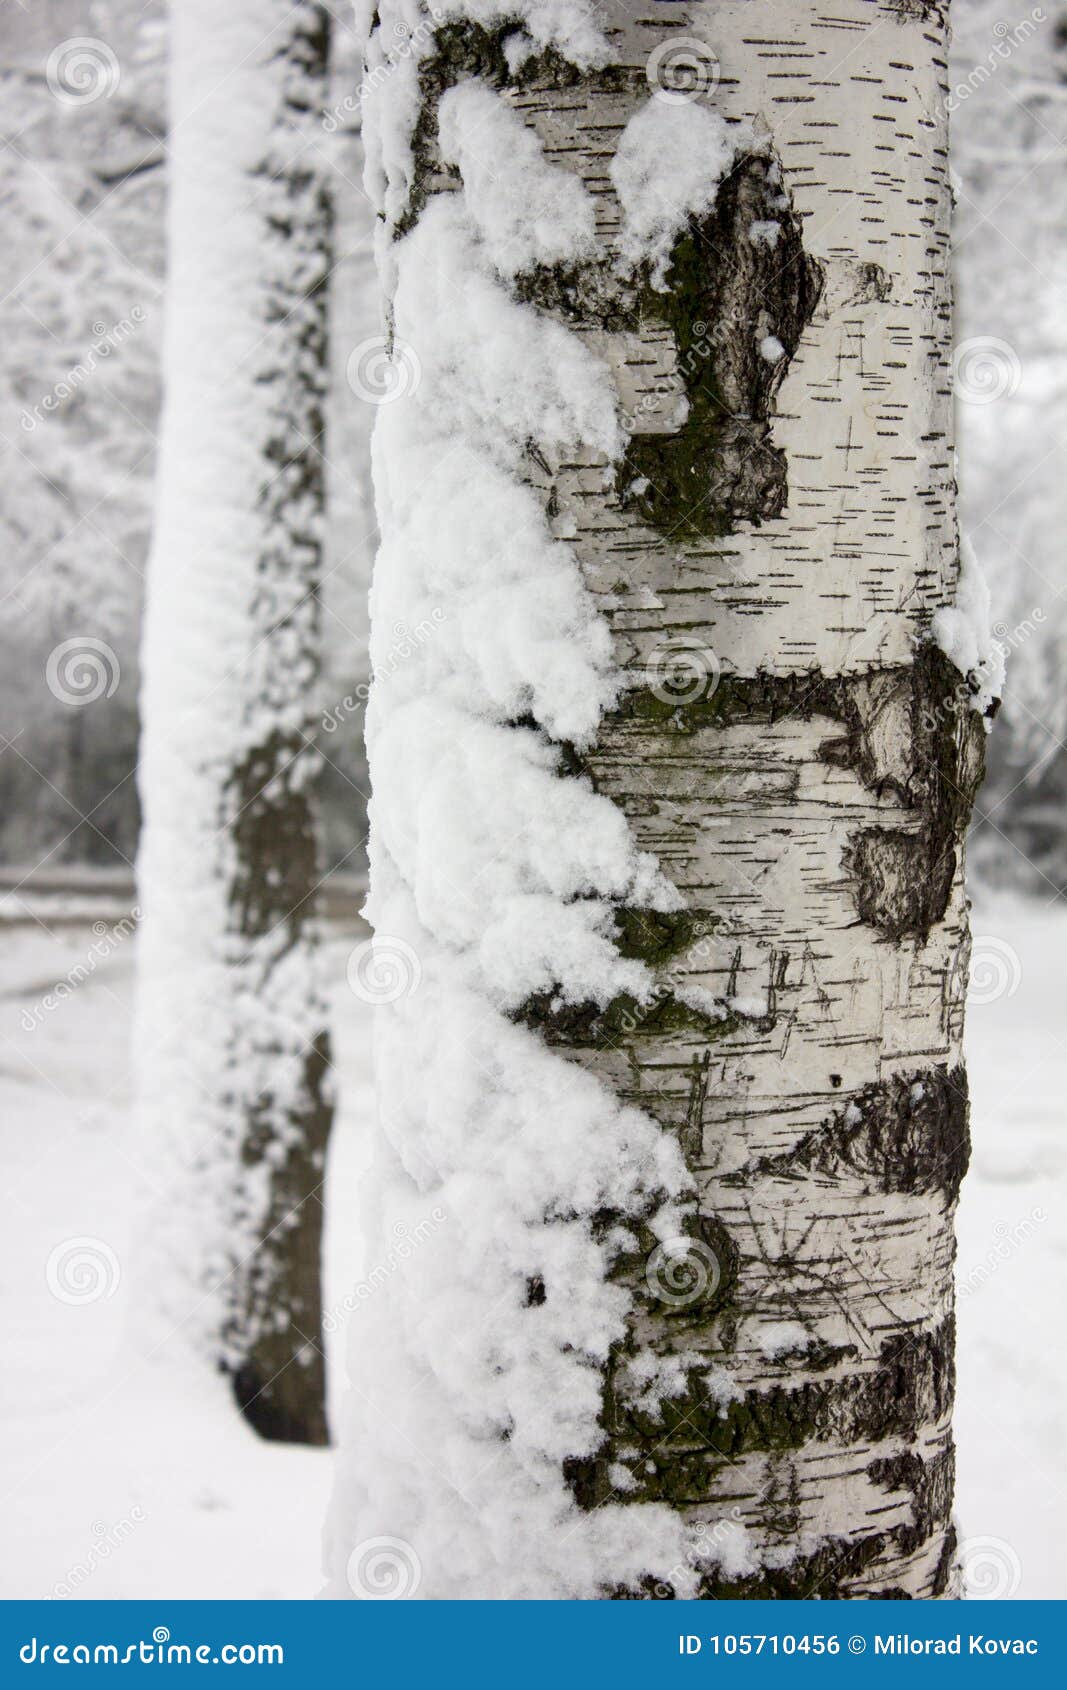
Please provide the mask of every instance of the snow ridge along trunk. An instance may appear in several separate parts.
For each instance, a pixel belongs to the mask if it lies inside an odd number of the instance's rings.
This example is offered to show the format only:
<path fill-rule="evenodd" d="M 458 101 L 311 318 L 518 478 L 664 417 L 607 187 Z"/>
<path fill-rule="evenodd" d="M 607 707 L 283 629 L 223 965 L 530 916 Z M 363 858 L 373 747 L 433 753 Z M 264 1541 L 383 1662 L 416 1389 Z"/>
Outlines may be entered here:
<path fill-rule="evenodd" d="M 367 1541 L 397 1543 L 393 1576 L 426 1596 L 930 1597 L 953 1594 L 953 1213 L 969 1150 L 961 1039 L 968 947 L 962 844 L 984 757 L 983 676 L 953 668 L 958 547 L 954 510 L 945 6 L 847 0 L 832 13 L 796 0 L 591 7 L 526 0 L 498 27 L 470 0 L 368 10 L 368 181 L 380 199 L 401 403 L 383 407 L 375 446 L 384 547 L 375 583 L 376 622 L 438 610 L 439 633 L 375 690 L 369 721 L 375 799 L 371 909 L 383 945 L 409 958 L 409 981 L 383 1014 L 383 1216 L 412 1219 L 434 1200 L 448 1220 L 379 1293 L 381 1329 L 372 1347 L 363 1321 L 352 1359 L 366 1400 L 355 1403 L 330 1536 L 334 1591 L 364 1590 Z M 547 585 L 563 553 L 585 596 L 558 617 Z M 513 628 L 515 561 L 545 588 Z M 598 834 L 605 800 L 628 831 L 616 857 Z M 435 761 L 431 705 L 451 723 Z M 598 408 L 608 376 L 617 434 Z"/>
<path fill-rule="evenodd" d="M 150 1203 L 149 1243 L 167 1320 L 229 1377 L 240 1410 L 265 1438 L 326 1442 L 321 1319 L 321 1183 L 331 1107 L 326 1016 L 316 967 L 316 838 L 313 808 L 323 507 L 322 418 L 331 215 L 319 138 L 329 46 L 329 14 L 317 3 L 184 0 L 173 9 L 169 318 L 159 500 L 147 606 L 144 695 L 140 1100 L 161 1204 Z"/>

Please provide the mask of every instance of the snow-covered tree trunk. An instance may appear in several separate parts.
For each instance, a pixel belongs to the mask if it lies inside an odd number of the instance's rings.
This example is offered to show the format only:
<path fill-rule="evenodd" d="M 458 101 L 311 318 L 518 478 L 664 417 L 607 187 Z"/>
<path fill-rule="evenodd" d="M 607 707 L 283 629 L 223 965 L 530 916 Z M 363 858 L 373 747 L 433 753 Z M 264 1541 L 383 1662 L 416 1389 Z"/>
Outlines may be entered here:
<path fill-rule="evenodd" d="M 321 445 L 330 210 L 318 135 L 329 46 L 328 14 L 320 4 L 270 0 L 180 0 L 172 9 L 172 127 L 166 387 L 156 532 L 150 571 L 144 653 L 141 1004 L 138 1059 L 146 1154 L 161 1201 L 150 1209 L 149 1230 L 167 1314 L 230 1378 L 242 1412 L 264 1437 L 326 1441 L 320 1293 L 321 1183 L 331 1109 L 325 1012 L 316 971 L 314 781 L 323 490 Z"/>
<path fill-rule="evenodd" d="M 979 775 L 995 664 L 982 644 L 980 586 L 968 572 L 958 607 L 951 408 L 944 5 L 882 0 L 621 4 L 519 0 L 505 26 L 479 0 L 389 0 L 368 18 L 370 184 L 381 199 L 394 343 L 374 465 L 383 538 L 374 591 L 372 912 L 383 973 L 379 1262 L 396 1236 L 418 1241 L 376 1283 L 353 1337 L 354 1404 L 329 1537 L 332 1590 L 450 1596 L 934 1596 L 952 1591 L 953 1210 L 967 1158 L 967 1101 L 960 1046 L 967 949 L 962 835 Z M 430 625 L 436 628 L 403 662 L 386 663 L 396 624 Z"/>

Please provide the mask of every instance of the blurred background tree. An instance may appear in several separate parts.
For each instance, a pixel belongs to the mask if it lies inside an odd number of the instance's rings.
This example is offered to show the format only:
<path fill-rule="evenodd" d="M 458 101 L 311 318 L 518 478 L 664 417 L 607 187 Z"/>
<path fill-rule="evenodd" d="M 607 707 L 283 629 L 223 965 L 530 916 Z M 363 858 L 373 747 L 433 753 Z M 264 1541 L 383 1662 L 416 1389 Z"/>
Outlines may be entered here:
<path fill-rule="evenodd" d="M 159 358 L 164 274 L 167 0 L 0 0 L 0 199 L 7 235 L 0 264 L 0 603 L 0 702 L 5 732 L 0 764 L 0 863 L 20 872 L 82 863 L 129 871 L 137 844 L 138 643 L 151 521 L 160 393 Z M 368 448 L 371 408 L 355 396 L 345 376 L 352 349 L 379 329 L 370 210 L 363 191 L 359 115 L 350 98 L 359 81 L 348 4 L 333 4 L 335 118 L 324 124 L 321 145 L 331 164 L 337 219 L 337 258 L 330 280 L 331 387 L 327 423 L 329 525 L 324 586 L 324 713 L 348 696 L 358 699 L 323 743 L 324 865 L 348 855 L 366 802 L 359 686 L 366 678 L 366 593 L 375 540 Z M 88 708 L 72 708 L 45 685 L 48 657 L 58 644 L 78 636 L 107 644 L 121 680 Z"/>

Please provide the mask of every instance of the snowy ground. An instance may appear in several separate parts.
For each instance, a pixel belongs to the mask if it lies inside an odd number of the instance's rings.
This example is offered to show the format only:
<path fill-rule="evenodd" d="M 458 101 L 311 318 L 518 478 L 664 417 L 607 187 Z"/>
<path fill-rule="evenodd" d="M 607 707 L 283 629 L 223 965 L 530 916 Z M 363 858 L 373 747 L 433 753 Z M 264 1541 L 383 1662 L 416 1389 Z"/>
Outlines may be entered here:
<path fill-rule="evenodd" d="M 0 1248 L 0 1335 L 8 1361 L 0 1407 L 0 1491 L 6 1527 L 0 1550 L 0 1597 L 305 1597 L 319 1588 L 319 1529 L 330 1483 L 330 1455 L 261 1444 L 246 1432 L 216 1383 L 190 1371 L 176 1341 L 147 1362 L 130 1356 L 122 1337 L 130 1289 L 129 1236 L 141 1152 L 130 1130 L 126 1048 L 133 974 L 133 939 L 113 938 L 111 909 L 99 934 L 84 899 L 63 909 L 38 909 L 52 931 L 32 921 L 4 927 L 0 963 L 0 1129 L 8 1199 Z M 1067 1448 L 1060 1427 L 1067 1363 L 1060 1335 L 1067 1233 L 1067 1030 L 1061 1012 L 1067 969 L 1067 906 L 1040 908 L 1000 901 L 978 907 L 969 1035 L 975 1153 L 960 1216 L 959 1520 L 980 1588 L 988 1567 L 1000 1593 L 1042 1598 L 1067 1594 L 1067 1549 L 1060 1525 L 1067 1505 Z M 338 1305 L 358 1276 L 358 1242 L 350 1216 L 369 1120 L 370 1017 L 344 984 L 344 960 L 357 934 L 336 929 L 328 951 L 337 986 L 335 1024 L 344 1095 L 330 1171 L 327 1304 Z M 63 1301 L 48 1284 L 70 1286 L 70 1240 L 90 1239 L 94 1271 L 103 1263 L 113 1294 L 90 1302 Z M 49 1006 L 45 993 L 92 958 L 86 977 Z M 334 1388 L 340 1381 L 341 1330 L 335 1336 Z"/>

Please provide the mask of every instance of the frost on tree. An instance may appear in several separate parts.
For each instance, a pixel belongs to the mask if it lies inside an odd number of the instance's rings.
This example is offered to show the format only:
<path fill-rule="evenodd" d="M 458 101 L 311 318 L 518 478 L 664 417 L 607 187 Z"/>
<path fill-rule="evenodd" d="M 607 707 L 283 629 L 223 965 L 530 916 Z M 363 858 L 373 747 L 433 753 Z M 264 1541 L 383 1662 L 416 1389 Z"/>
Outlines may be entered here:
<path fill-rule="evenodd" d="M 375 473 L 383 540 L 374 586 L 372 915 L 395 1001 L 381 1011 L 381 1148 L 369 1254 L 417 1239 L 360 1310 L 350 1361 L 357 1379 L 328 1542 L 332 1591 L 450 1597 L 933 1596 L 952 1592 L 953 1210 L 967 1159 L 967 1102 L 960 1047 L 967 950 L 962 834 L 982 765 L 988 674 L 963 674 L 949 658 L 983 651 L 975 585 L 958 607 L 951 421 L 944 8 L 875 0 L 784 4 L 515 4 L 506 23 L 479 0 L 393 0 L 368 16 L 365 128 L 391 318 L 397 390 L 376 424 Z M 436 618 L 436 632 L 401 663 L 385 664 L 394 627 Z"/>
<path fill-rule="evenodd" d="M 143 841 L 140 864 L 143 926 L 139 1069 L 151 1180 L 162 1199 L 150 1207 L 148 1229 L 169 1325 L 191 1335 L 228 1376 L 247 1419 L 266 1437 L 322 1443 L 326 1437 L 320 1325 L 321 1180 L 330 1115 L 328 1040 L 316 965 L 314 781 L 319 636 L 318 601 L 323 515 L 322 416 L 330 214 L 318 135 L 325 84 L 329 20 L 319 4 L 242 0 L 221 9 L 207 0 L 185 0 L 172 11 L 172 168 L 166 386 L 156 537 L 150 572 L 144 657 Z"/>

